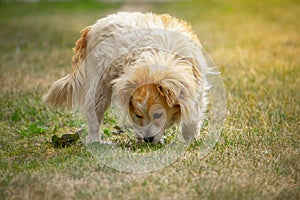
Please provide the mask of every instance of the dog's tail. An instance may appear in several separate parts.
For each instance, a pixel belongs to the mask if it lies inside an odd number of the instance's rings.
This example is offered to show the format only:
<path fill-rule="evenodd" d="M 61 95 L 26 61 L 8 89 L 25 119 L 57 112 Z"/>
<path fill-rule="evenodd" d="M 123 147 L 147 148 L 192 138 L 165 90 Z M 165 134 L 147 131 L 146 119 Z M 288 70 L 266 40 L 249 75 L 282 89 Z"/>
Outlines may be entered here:
<path fill-rule="evenodd" d="M 52 85 L 47 94 L 43 97 L 43 101 L 54 106 L 61 106 L 65 105 L 67 108 L 71 108 L 72 106 L 73 87 L 72 84 L 72 76 L 73 75 L 69 74 L 68 75 L 58 80 Z"/>
<path fill-rule="evenodd" d="M 87 47 L 88 34 L 91 28 L 92 27 L 87 27 L 81 31 L 81 36 L 76 43 L 74 49 L 74 54 L 72 58 L 72 72 L 66 76 L 58 80 L 52 85 L 47 94 L 43 97 L 43 101 L 50 104 L 54 106 L 65 106 L 70 109 L 74 107 L 74 105 L 80 103 L 83 93 L 83 89 L 85 82 L 86 77 L 85 76 L 85 69 L 81 69 L 87 66 L 81 66 L 86 57 L 87 53 L 86 51 Z"/>

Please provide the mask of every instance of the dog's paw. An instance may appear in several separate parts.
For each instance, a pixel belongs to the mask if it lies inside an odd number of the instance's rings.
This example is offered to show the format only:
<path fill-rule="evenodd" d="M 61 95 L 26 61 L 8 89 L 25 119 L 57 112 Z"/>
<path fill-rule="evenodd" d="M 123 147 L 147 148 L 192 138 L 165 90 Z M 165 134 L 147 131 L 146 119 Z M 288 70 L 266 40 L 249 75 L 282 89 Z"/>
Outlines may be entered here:
<path fill-rule="evenodd" d="M 97 138 L 93 137 L 87 136 L 85 143 L 87 145 L 94 143 L 103 144 L 112 144 L 112 142 L 102 140 L 100 137 L 95 137 Z"/>
<path fill-rule="evenodd" d="M 97 137 L 93 137 L 89 135 L 86 137 L 85 143 L 88 144 L 86 145 L 93 143 L 97 143 L 101 141 L 100 137 L 99 136 Z"/>

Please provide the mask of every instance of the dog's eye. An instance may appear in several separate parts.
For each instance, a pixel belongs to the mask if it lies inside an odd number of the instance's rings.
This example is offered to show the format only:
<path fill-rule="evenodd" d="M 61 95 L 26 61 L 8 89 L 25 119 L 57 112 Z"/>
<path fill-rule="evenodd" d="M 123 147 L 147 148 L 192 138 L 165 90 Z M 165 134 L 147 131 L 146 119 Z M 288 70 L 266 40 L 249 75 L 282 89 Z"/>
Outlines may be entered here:
<path fill-rule="evenodd" d="M 153 119 L 158 119 L 164 114 L 162 113 L 157 113 L 153 114 Z"/>
<path fill-rule="evenodd" d="M 142 119 L 142 116 L 137 114 L 135 114 L 135 118 L 136 117 L 140 119 Z"/>

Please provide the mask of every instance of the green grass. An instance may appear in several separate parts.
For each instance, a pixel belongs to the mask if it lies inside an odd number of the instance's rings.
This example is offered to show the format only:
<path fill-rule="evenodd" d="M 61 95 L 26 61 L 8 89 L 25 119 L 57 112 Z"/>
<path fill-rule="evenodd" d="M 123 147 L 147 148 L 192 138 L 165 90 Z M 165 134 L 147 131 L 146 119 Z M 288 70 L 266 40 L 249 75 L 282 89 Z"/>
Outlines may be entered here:
<path fill-rule="evenodd" d="M 37 3 L 14 3 L 0 2 L 0 159 L 0 199 L 7 199 L 139 199 L 175 199 L 179 198 L 202 199 L 300 199 L 300 120 L 300 39 L 299 34 L 300 2 L 291 0 L 241 1 L 234 0 L 224 1 L 198 1 L 194 0 L 156 4 L 152 4 L 151 10 L 161 13 L 166 12 L 189 21 L 221 71 L 227 93 L 228 115 L 219 142 L 205 159 L 200 159 L 201 144 L 197 142 L 190 146 L 184 155 L 169 167 L 151 173 L 139 174 L 122 173 L 105 166 L 98 162 L 80 142 L 68 148 L 54 148 L 50 141 L 53 134 L 60 135 L 67 133 L 73 133 L 84 123 L 83 119 L 64 110 L 51 108 L 41 103 L 41 98 L 51 83 L 69 71 L 73 46 L 82 28 L 93 23 L 99 18 L 118 10 L 123 4 L 113 4 L 79 1 L 56 3 L 47 2 Z M 112 125 L 105 131 L 107 136 L 111 135 L 116 122 L 108 117 L 107 124 Z M 125 148 L 147 149 L 148 147 L 136 145 L 125 138 L 129 145 Z M 117 137 L 116 141 L 123 140 Z"/>

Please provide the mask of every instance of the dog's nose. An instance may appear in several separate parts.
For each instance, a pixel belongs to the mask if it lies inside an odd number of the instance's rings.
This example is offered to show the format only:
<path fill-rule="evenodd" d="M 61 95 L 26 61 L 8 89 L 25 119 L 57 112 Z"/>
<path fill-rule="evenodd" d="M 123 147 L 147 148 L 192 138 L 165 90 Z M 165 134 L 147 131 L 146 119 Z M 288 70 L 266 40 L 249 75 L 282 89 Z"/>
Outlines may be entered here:
<path fill-rule="evenodd" d="M 144 138 L 144 141 L 147 143 L 152 143 L 154 139 L 153 135 L 152 137 L 148 137 Z"/>

